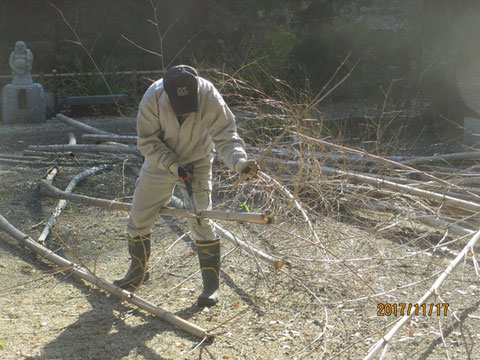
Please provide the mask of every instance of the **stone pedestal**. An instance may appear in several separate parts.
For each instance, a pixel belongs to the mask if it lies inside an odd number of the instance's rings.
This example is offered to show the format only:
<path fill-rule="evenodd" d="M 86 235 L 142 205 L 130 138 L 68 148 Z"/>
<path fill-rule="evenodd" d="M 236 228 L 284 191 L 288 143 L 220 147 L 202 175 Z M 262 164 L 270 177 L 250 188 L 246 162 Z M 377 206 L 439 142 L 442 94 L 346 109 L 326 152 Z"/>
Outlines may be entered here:
<path fill-rule="evenodd" d="M 26 123 L 42 123 L 46 121 L 46 105 L 45 94 L 42 86 L 38 82 L 30 85 L 17 85 L 9 84 L 4 87 L 2 96 L 3 102 L 3 121 L 5 124 Z"/>

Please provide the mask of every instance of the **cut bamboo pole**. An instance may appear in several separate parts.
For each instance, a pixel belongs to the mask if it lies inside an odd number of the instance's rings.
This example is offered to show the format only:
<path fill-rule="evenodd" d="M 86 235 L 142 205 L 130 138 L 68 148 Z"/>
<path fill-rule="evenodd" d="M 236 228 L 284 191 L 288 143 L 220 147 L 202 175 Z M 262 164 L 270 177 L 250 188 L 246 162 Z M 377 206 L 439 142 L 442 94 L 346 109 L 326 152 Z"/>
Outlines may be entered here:
<path fill-rule="evenodd" d="M 76 145 L 32 145 L 28 146 L 27 150 L 37 151 L 58 152 L 64 152 L 68 151 L 73 152 L 90 152 L 95 153 L 102 152 L 119 154 L 117 153 L 127 154 L 131 154 L 141 156 L 141 155 L 138 149 L 132 147 L 119 145 L 107 145 L 85 144 L 78 144 Z"/>
<path fill-rule="evenodd" d="M 54 152 L 42 151 L 24 150 L 25 157 L 38 157 L 45 160 L 49 158 L 56 157 L 72 157 L 73 154 L 78 157 L 82 157 L 95 159 L 99 159 L 106 160 L 108 158 L 108 155 L 102 154 L 87 153 L 83 153 L 79 152 L 74 154 L 71 152 Z"/>
<path fill-rule="evenodd" d="M 137 141 L 138 137 L 134 135 L 115 135 L 93 134 L 83 134 L 82 137 L 82 141 L 85 142 L 113 142 L 122 143 L 135 144 Z"/>
<path fill-rule="evenodd" d="M 0 158 L 0 162 L 7 165 L 20 166 L 42 167 L 61 166 L 67 167 L 88 166 L 94 166 L 99 164 L 99 161 L 75 161 L 77 162 L 58 160 L 42 161 L 38 160 L 32 161 L 19 160 L 9 159 L 4 159 Z M 112 163 L 112 162 L 106 161 L 105 163 Z"/>
<path fill-rule="evenodd" d="M 44 258 L 69 271 L 74 275 L 135 305 L 140 308 L 173 325 L 199 338 L 204 339 L 209 342 L 214 342 L 214 336 L 204 329 L 161 308 L 150 303 L 133 293 L 120 288 L 105 280 L 96 276 L 87 269 L 64 258 L 47 249 L 39 244 L 8 222 L 4 217 L 0 215 L 0 228 L 16 239 L 16 240 Z"/>
<path fill-rule="evenodd" d="M 467 236 L 472 235 L 475 231 L 444 219 L 417 211 L 410 211 L 405 214 L 406 219 L 422 223 L 433 228 L 445 230 L 457 236 Z M 404 213 L 406 212 L 394 205 L 378 200 L 369 203 L 361 202 L 356 203 L 356 206 L 370 209 L 378 211 L 390 211 L 398 213 Z"/>
<path fill-rule="evenodd" d="M 160 209 L 159 213 L 160 215 L 176 217 L 194 218 L 198 217 L 218 220 L 244 222 L 263 224 L 267 224 L 272 222 L 272 219 L 264 214 L 258 213 L 247 213 L 231 212 L 227 213 L 213 210 L 202 210 L 195 214 L 183 209 L 171 208 L 165 207 Z M 110 200 L 74 194 L 63 191 L 50 184 L 44 180 L 41 180 L 40 184 L 40 188 L 45 195 L 55 198 L 59 198 L 87 204 L 109 209 L 113 210 L 130 211 L 132 204 Z"/>
<path fill-rule="evenodd" d="M 322 172 L 328 172 L 332 174 L 340 175 L 350 179 L 377 186 L 388 188 L 400 193 L 414 195 L 427 199 L 432 200 L 459 208 L 465 210 L 472 211 L 476 213 L 480 212 L 480 204 L 478 204 L 473 202 L 455 198 L 454 197 L 437 193 L 431 191 L 414 188 L 410 186 L 376 178 L 369 176 L 356 173 L 339 170 L 326 167 L 322 167 Z"/>
<path fill-rule="evenodd" d="M 48 161 L 48 158 L 42 155 L 40 156 L 31 156 L 28 154 L 24 154 L 24 156 L 20 155 L 0 154 L 0 159 L 16 160 L 27 161 Z"/>
<path fill-rule="evenodd" d="M 477 231 L 475 234 L 463 249 L 457 256 L 448 266 L 421 299 L 419 299 L 416 303 L 419 307 L 426 302 L 433 294 L 437 294 L 437 291 L 445 280 L 452 272 L 455 268 L 475 245 L 480 238 L 480 231 Z M 364 358 L 364 360 L 369 360 L 371 359 L 390 342 L 397 333 L 408 321 L 414 314 L 415 312 L 413 311 L 405 315 L 390 329 L 391 330 L 376 343 L 372 347 Z"/>
<path fill-rule="evenodd" d="M 317 139 L 292 131 L 292 133 L 307 140 L 316 142 L 329 147 L 333 147 L 343 151 L 353 152 L 363 157 L 369 158 L 373 161 L 381 163 L 385 163 L 388 162 L 397 166 L 400 164 L 405 165 L 410 165 L 427 164 L 439 162 L 474 160 L 480 159 L 480 152 L 467 152 L 444 154 L 429 156 L 414 157 L 408 156 L 394 156 L 382 157 L 367 153 L 367 152 L 346 147 L 323 140 Z M 322 155 L 321 153 L 317 153 Z"/>
<path fill-rule="evenodd" d="M 346 147 L 322 140 L 310 137 L 309 136 L 292 131 L 292 133 L 309 141 L 326 146 L 356 154 L 380 161 L 387 165 L 391 166 L 393 168 L 398 168 L 420 174 L 420 175 L 434 180 L 451 187 L 456 189 L 456 185 L 441 179 L 429 173 L 414 168 L 409 165 L 383 157 L 368 153 L 364 151 Z"/>
<path fill-rule="evenodd" d="M 56 119 L 67 124 L 82 130 L 88 133 L 102 134 L 105 135 L 114 135 L 113 133 L 107 132 L 85 124 L 66 116 L 62 114 L 56 114 Z"/>
<path fill-rule="evenodd" d="M 46 240 L 50 231 L 55 225 L 57 217 L 59 216 L 66 205 L 67 201 L 63 199 L 60 199 L 55 209 L 53 214 L 45 226 L 41 234 L 37 240 L 37 242 L 42 243 Z M 81 181 L 87 177 L 92 176 L 101 172 L 105 170 L 110 166 L 107 165 L 101 165 L 103 166 L 94 167 L 90 169 L 84 171 L 75 176 L 66 187 L 65 192 L 71 193 L 77 184 Z M 48 182 L 50 180 L 44 179 Z"/>
<path fill-rule="evenodd" d="M 231 243 L 240 247 L 246 252 L 250 255 L 253 253 L 261 259 L 271 265 L 275 268 L 280 268 L 284 266 L 284 261 L 273 257 L 267 254 L 263 251 L 254 247 L 239 239 L 230 232 L 222 227 L 218 224 L 212 220 L 212 224 L 218 234 L 223 238 Z M 182 200 L 172 195 L 171 203 L 178 208 L 183 208 L 184 204 Z"/>
<path fill-rule="evenodd" d="M 380 165 L 384 164 L 380 161 L 363 156 L 329 152 L 312 152 L 307 150 L 301 155 L 310 158 L 314 158 L 318 160 L 327 161 L 332 161 L 361 164 L 365 166 L 375 164 Z M 290 160 L 298 159 L 299 152 L 290 149 L 274 148 L 276 149 L 271 149 L 271 153 L 277 158 L 292 159 Z M 260 152 L 262 151 L 259 147 L 247 146 L 247 150 Z"/>
<path fill-rule="evenodd" d="M 427 164 L 432 163 L 441 162 L 458 161 L 471 160 L 475 160 L 480 159 L 480 152 L 462 152 L 460 153 L 443 154 L 439 155 L 431 156 L 417 157 L 410 159 L 402 161 L 402 164 L 409 165 Z"/>

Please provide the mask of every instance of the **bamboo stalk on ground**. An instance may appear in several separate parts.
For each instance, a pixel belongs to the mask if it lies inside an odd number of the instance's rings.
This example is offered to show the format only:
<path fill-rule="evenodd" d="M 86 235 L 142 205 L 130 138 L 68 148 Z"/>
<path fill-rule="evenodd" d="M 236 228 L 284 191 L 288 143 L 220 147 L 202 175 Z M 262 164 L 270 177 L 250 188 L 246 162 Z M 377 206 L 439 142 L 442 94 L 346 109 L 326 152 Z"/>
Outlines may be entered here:
<path fill-rule="evenodd" d="M 322 167 L 322 172 L 328 172 L 332 174 L 340 175 L 350 179 L 373 185 L 387 188 L 403 194 L 415 195 L 430 200 L 432 200 L 465 210 L 471 211 L 476 213 L 480 212 L 480 204 L 475 203 L 473 202 L 455 198 L 451 196 L 445 195 L 431 191 L 414 188 L 410 186 L 376 178 L 373 178 L 369 176 L 356 173 L 339 170 L 326 167 Z"/>
<path fill-rule="evenodd" d="M 420 299 L 415 303 L 420 306 L 426 302 L 432 295 L 437 294 L 438 290 L 445 280 L 452 272 L 455 268 L 475 245 L 480 238 L 480 231 L 477 231 L 475 234 L 463 249 L 457 256 L 448 266 L 421 299 Z M 396 325 L 391 328 L 389 332 L 385 335 L 372 347 L 364 358 L 364 360 L 369 360 L 373 358 L 373 356 L 389 344 L 389 343 L 397 333 L 408 321 L 415 313 L 411 312 L 405 315 Z"/>
<path fill-rule="evenodd" d="M 309 141 L 326 146 L 331 147 L 356 154 L 360 155 L 383 162 L 384 164 L 389 165 L 393 168 L 398 168 L 417 173 L 423 176 L 434 180 L 451 187 L 456 188 L 456 185 L 448 182 L 437 177 L 431 174 L 414 168 L 410 166 L 403 163 L 379 156 L 372 154 L 368 153 L 364 151 L 346 147 L 322 140 L 318 139 L 302 134 L 292 131 L 292 133 Z"/>
<path fill-rule="evenodd" d="M 54 152 L 42 151 L 24 150 L 24 154 L 26 158 L 31 156 L 32 158 L 37 157 L 41 159 L 47 160 L 48 158 L 57 157 L 66 157 L 66 158 L 74 156 L 81 157 L 106 160 L 107 156 L 104 154 L 85 153 L 79 152 L 74 154 L 71 152 Z"/>
<path fill-rule="evenodd" d="M 189 211 L 182 209 L 164 207 L 160 209 L 159 213 L 160 215 L 176 217 L 194 218 L 198 217 L 218 220 L 244 222 L 263 224 L 267 224 L 272 222 L 272 219 L 264 214 L 258 213 L 252 213 L 226 212 L 211 210 L 202 210 L 195 214 Z M 111 210 L 130 211 L 132 204 L 128 203 L 91 197 L 69 193 L 61 190 L 50 184 L 44 180 L 41 180 L 40 184 L 40 188 L 43 194 L 55 198 L 59 198 L 87 204 L 109 209 Z"/>
<path fill-rule="evenodd" d="M 0 159 L 14 160 L 29 161 L 49 161 L 47 160 L 49 159 L 42 155 L 38 156 L 30 156 L 30 154 L 24 154 L 24 156 L 20 155 L 0 154 Z"/>
<path fill-rule="evenodd" d="M 476 160 L 480 159 L 480 152 L 464 152 L 458 153 L 444 154 L 432 156 L 422 156 L 402 161 L 402 164 L 408 165 L 427 164 L 437 162 L 446 162 L 453 161 Z"/>
<path fill-rule="evenodd" d="M 213 342 L 214 336 L 208 333 L 208 331 L 157 306 L 150 303 L 133 293 L 117 287 L 109 282 L 92 274 L 89 270 L 58 255 L 42 246 L 8 222 L 4 217 L 0 215 L 0 228 L 16 239 L 16 240 L 44 258 L 69 271 L 78 277 L 97 286 L 98 287 L 119 297 L 154 315 L 162 320 L 167 322 L 199 338 L 204 339 L 209 342 Z"/>
<path fill-rule="evenodd" d="M 67 201 L 63 199 L 60 199 L 55 209 L 53 214 L 45 226 L 41 234 L 37 240 L 37 242 L 42 243 L 46 240 L 50 231 L 55 225 L 57 217 L 59 216 L 66 205 Z M 96 167 L 86 170 L 80 173 L 72 179 L 65 189 L 65 192 L 71 193 L 77 184 L 81 181 L 87 177 L 92 176 L 107 169 L 109 165 L 104 165 Z"/>
<path fill-rule="evenodd" d="M 333 176 L 342 176 L 346 173 L 353 175 L 361 175 L 381 181 L 388 181 L 409 186 L 413 188 L 420 188 L 424 190 L 433 189 L 433 190 L 437 189 L 443 191 L 441 184 L 435 181 L 431 181 L 427 183 L 415 182 L 412 180 L 404 178 L 398 178 L 386 175 L 372 174 L 367 174 L 345 169 L 344 171 L 326 166 L 319 166 L 318 168 L 323 173 Z M 448 196 L 456 199 L 469 201 L 473 199 L 475 201 L 480 200 L 480 188 L 459 186 L 458 184 L 450 186 L 457 190 L 462 191 L 462 193 L 452 192 L 450 191 L 442 193 L 442 196 Z M 290 169 L 298 166 L 298 162 L 291 160 L 285 160 L 266 157 L 263 161 L 269 164 L 277 166 L 288 166 Z M 359 182 L 365 182 L 358 179 Z"/>
<path fill-rule="evenodd" d="M 0 158 L 0 162 L 7 165 L 20 166 L 42 167 L 61 166 L 67 167 L 88 166 L 94 166 L 99 164 L 99 161 L 93 161 L 95 160 L 87 161 L 75 161 L 77 162 L 69 161 L 58 160 L 42 161 L 38 160 L 32 161 L 5 159 Z M 113 163 L 110 161 L 100 162 L 103 163 Z"/>
<path fill-rule="evenodd" d="M 82 141 L 85 142 L 113 142 L 122 143 L 135 144 L 137 141 L 138 137 L 134 135 L 119 135 L 91 134 L 83 134 L 82 137 Z"/>
<path fill-rule="evenodd" d="M 31 145 L 26 149 L 36 151 L 59 152 L 64 152 L 68 151 L 73 152 L 91 152 L 95 153 L 102 152 L 119 154 L 117 153 L 126 154 L 130 154 L 134 155 L 141 156 L 141 155 L 138 149 L 127 146 L 117 145 L 104 145 L 88 144 L 66 145 Z"/>
<path fill-rule="evenodd" d="M 284 262 L 283 260 L 275 258 L 261 250 L 251 246 L 249 248 L 249 245 L 235 236 L 230 232 L 222 227 L 214 221 L 211 222 L 216 231 L 221 237 L 235 245 L 240 247 L 249 255 L 253 253 L 261 259 L 275 268 L 282 268 L 284 264 L 288 264 L 288 262 Z M 173 195 L 171 199 L 171 203 L 176 207 L 180 208 L 184 208 L 184 204 L 182 200 Z M 137 167 L 131 167 L 132 171 L 139 175 L 140 171 Z"/>
<path fill-rule="evenodd" d="M 462 226 L 457 224 L 435 216 L 427 214 L 417 211 L 409 211 L 405 215 L 406 219 L 415 221 L 439 230 L 444 229 L 457 236 L 467 236 L 472 235 L 475 231 Z M 378 200 L 374 200 L 373 202 L 367 203 L 362 202 L 356 203 L 357 206 L 374 210 L 381 211 L 390 211 L 398 213 L 404 213 L 406 212 L 394 205 Z"/>
<path fill-rule="evenodd" d="M 62 122 L 82 130 L 88 133 L 102 134 L 105 135 L 114 135 L 112 133 L 98 129 L 94 127 L 90 126 L 73 119 L 62 114 L 56 114 L 56 119 Z"/>

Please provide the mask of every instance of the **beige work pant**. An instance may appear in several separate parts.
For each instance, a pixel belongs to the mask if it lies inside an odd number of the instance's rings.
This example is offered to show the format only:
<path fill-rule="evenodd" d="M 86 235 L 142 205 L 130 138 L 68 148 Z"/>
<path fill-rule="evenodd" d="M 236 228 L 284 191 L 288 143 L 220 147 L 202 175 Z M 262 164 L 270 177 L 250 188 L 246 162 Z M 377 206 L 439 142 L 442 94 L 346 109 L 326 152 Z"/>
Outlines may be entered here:
<path fill-rule="evenodd" d="M 185 205 L 187 209 L 192 209 L 185 187 L 178 178 L 177 176 L 168 171 L 159 169 L 152 170 L 144 164 L 139 175 L 134 193 L 133 204 L 127 219 L 127 232 L 130 237 L 146 235 L 150 232 L 156 220 L 160 208 L 165 206 L 169 203 L 176 185 L 179 185 L 183 195 Z M 194 173 L 192 179 L 192 186 L 197 205 L 198 210 L 211 209 L 212 171 L 211 173 L 213 157 L 208 157 L 193 162 L 194 168 Z M 210 220 L 206 219 L 201 219 L 201 225 L 198 225 L 196 218 L 188 220 L 191 229 L 194 233 L 197 241 L 214 240 L 216 237 Z"/>

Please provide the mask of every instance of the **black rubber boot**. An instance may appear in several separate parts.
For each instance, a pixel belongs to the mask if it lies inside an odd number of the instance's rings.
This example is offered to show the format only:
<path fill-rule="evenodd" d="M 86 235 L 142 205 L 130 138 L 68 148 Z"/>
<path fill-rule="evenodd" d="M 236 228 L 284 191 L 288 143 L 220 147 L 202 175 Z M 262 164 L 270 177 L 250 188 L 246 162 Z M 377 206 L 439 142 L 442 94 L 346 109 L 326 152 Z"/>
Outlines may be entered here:
<path fill-rule="evenodd" d="M 124 289 L 132 288 L 136 288 L 149 278 L 149 273 L 147 270 L 147 263 L 150 256 L 151 250 L 150 234 L 128 239 L 128 250 L 131 257 L 131 263 L 127 272 L 123 278 L 114 281 L 113 284 Z"/>
<path fill-rule="evenodd" d="M 202 293 L 198 298 L 197 303 L 198 307 L 209 307 L 215 305 L 219 299 L 219 289 L 220 257 L 220 240 L 218 239 L 211 241 L 196 241 L 199 259 L 203 282 L 204 289 Z"/>

